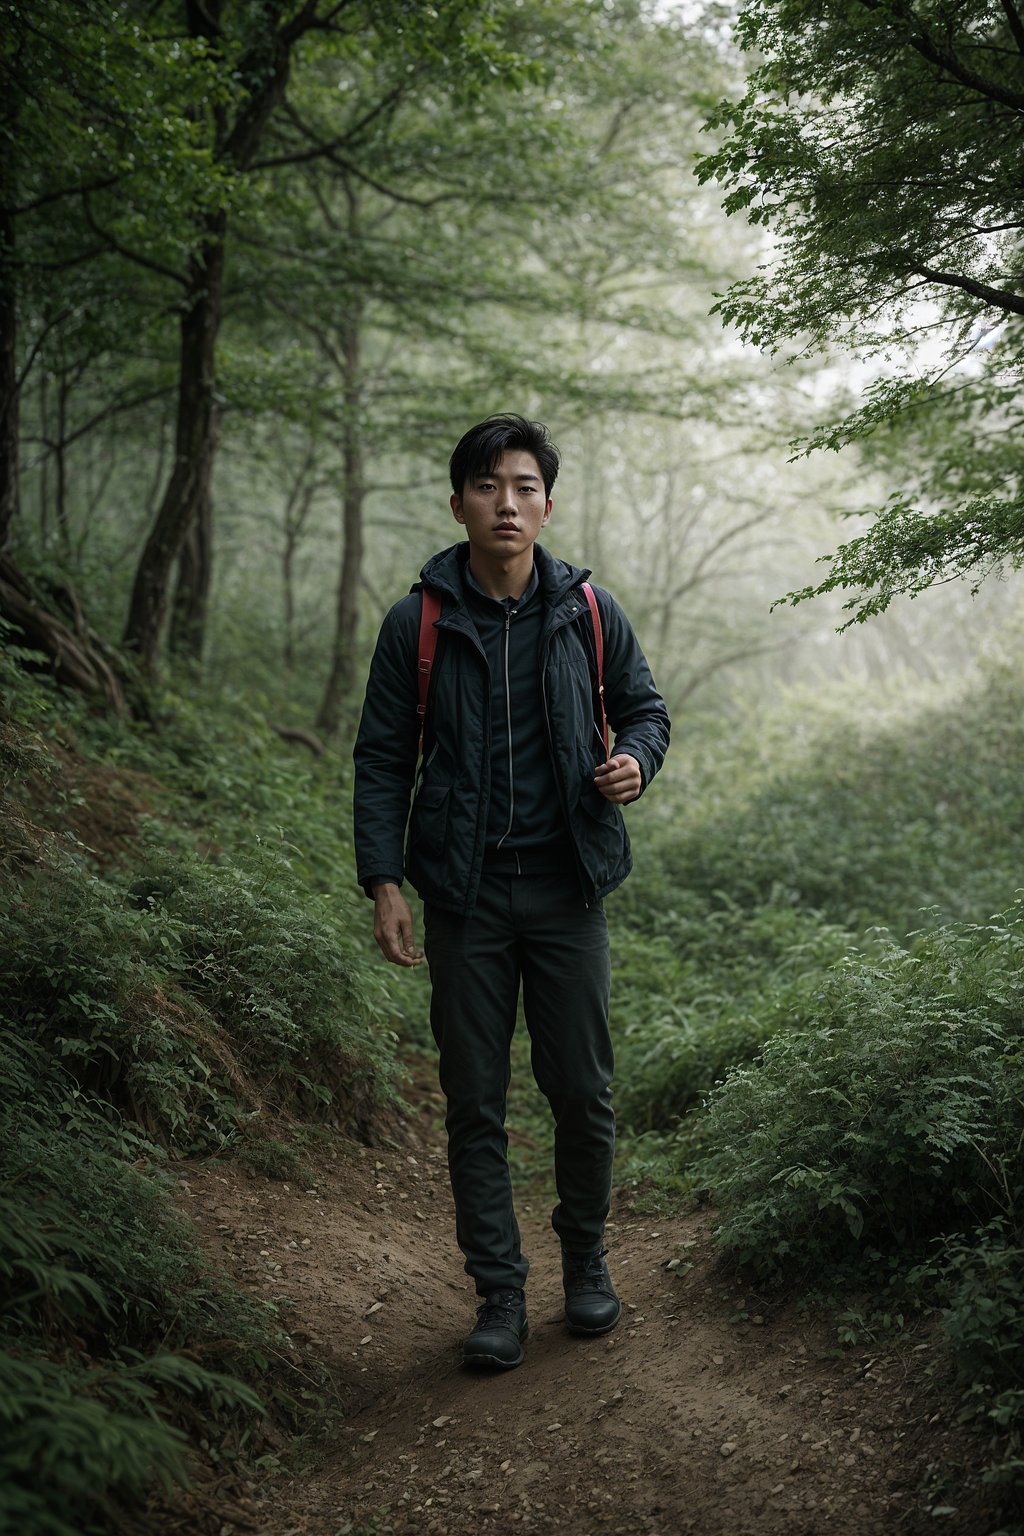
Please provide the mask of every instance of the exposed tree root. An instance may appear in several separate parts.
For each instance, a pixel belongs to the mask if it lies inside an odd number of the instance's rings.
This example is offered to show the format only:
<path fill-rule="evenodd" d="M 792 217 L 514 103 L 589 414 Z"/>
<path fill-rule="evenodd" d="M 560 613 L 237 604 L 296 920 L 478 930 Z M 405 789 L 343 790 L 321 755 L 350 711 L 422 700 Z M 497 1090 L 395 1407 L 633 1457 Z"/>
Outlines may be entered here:
<path fill-rule="evenodd" d="M 125 695 L 121 680 L 103 652 L 102 642 L 88 624 L 74 590 L 66 583 L 53 584 L 49 594 L 67 616 L 67 622 L 46 605 L 37 589 L 19 568 L 8 552 L 0 555 L 0 615 L 12 625 L 16 642 L 49 658 L 56 678 L 61 685 L 79 690 L 120 714 L 125 711 Z"/>

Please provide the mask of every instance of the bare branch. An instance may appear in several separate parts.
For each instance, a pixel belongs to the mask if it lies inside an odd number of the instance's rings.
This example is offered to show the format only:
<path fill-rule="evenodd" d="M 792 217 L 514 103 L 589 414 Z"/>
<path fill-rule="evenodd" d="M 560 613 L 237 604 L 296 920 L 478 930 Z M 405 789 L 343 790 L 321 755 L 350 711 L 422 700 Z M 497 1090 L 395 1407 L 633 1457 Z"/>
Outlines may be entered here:
<path fill-rule="evenodd" d="M 17 260 L 9 264 L 19 270 L 39 272 L 50 272 L 63 271 L 83 264 L 98 257 L 109 253 L 109 249 L 105 244 L 79 252 L 72 256 L 50 261 Z"/>
<path fill-rule="evenodd" d="M 289 47 L 306 33 L 313 31 L 329 31 L 333 29 L 338 17 L 351 6 L 353 0 L 339 0 L 322 15 L 318 14 L 318 0 L 306 0 L 299 13 L 281 29 L 281 38 Z"/>
<path fill-rule="evenodd" d="M 39 352 L 48 335 L 66 319 L 70 316 L 72 310 L 63 310 L 44 326 L 30 348 L 22 368 L 15 381 L 15 392 L 20 391 L 24 384 Z"/>
<path fill-rule="evenodd" d="M 308 141 L 310 148 L 285 155 L 272 156 L 253 162 L 251 169 L 256 170 L 303 163 L 333 155 L 336 151 L 351 143 L 378 117 L 397 103 L 405 93 L 416 76 L 411 76 L 406 80 L 399 82 L 359 119 L 336 138 L 324 141 L 301 119 L 295 109 L 288 102 L 283 103 L 285 114 L 302 136 Z"/>
<path fill-rule="evenodd" d="M 692 675 L 679 697 L 679 706 L 683 704 L 718 671 L 742 661 L 757 657 L 766 656 L 783 649 L 791 643 L 791 636 L 774 643 L 752 642 L 720 654 L 712 659 Z"/>
<path fill-rule="evenodd" d="M 126 399 L 115 400 L 99 411 L 72 432 L 63 438 L 59 446 L 66 449 L 114 416 L 145 406 L 175 393 L 173 386 L 167 385 L 156 388 Z M 52 449 L 58 445 L 43 438 Z"/>

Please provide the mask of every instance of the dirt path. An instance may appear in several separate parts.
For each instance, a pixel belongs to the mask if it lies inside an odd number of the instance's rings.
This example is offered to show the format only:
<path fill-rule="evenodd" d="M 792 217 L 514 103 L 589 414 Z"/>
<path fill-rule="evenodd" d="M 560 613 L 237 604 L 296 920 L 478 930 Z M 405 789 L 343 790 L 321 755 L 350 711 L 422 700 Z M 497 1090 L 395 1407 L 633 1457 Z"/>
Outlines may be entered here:
<path fill-rule="evenodd" d="M 610 1263 L 625 1309 L 619 1329 L 597 1342 L 571 1338 L 563 1328 L 557 1244 L 542 1211 L 521 1204 L 525 1247 L 533 1262 L 528 1291 L 531 1327 L 525 1365 L 513 1372 L 485 1376 L 460 1367 L 461 1338 L 473 1321 L 474 1298 L 457 1254 L 444 1158 L 426 1114 L 406 1146 L 375 1152 L 346 1143 L 324 1164 L 314 1193 L 247 1174 L 236 1166 L 191 1168 L 184 1199 L 210 1244 L 259 1294 L 290 1298 L 291 1333 L 327 1359 L 341 1396 L 344 1420 L 335 1445 L 310 1478 L 274 1481 L 257 1509 L 260 1536 L 337 1536 L 361 1531 L 456 1536 L 480 1532 L 648 1533 L 652 1536 L 839 1536 L 946 1531 L 976 1536 L 991 1527 L 952 1469 L 979 1450 L 950 1426 L 954 1410 L 925 1375 L 934 1352 L 926 1340 L 901 1359 L 877 1363 L 862 1353 L 837 1359 L 829 1329 L 750 1294 L 715 1270 L 703 1218 L 651 1219 L 620 1205 L 609 1228 Z M 928 1509 L 936 1503 L 956 1510 L 936 1519 Z M 930 1494 L 921 1490 L 930 1465 Z"/>

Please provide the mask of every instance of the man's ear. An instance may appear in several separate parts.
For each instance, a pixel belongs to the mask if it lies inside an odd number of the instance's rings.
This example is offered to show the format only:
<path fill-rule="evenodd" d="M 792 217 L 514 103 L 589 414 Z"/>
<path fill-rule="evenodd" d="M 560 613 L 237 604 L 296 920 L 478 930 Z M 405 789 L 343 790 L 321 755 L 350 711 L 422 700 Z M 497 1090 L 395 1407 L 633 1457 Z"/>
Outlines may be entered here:
<path fill-rule="evenodd" d="M 550 498 L 548 499 L 543 517 L 542 518 L 541 526 L 545 526 L 548 522 L 551 516 L 553 504 Z"/>
<path fill-rule="evenodd" d="M 461 525 L 465 521 L 462 509 L 462 499 L 458 494 L 453 494 L 450 498 L 450 507 L 455 518 Z"/>

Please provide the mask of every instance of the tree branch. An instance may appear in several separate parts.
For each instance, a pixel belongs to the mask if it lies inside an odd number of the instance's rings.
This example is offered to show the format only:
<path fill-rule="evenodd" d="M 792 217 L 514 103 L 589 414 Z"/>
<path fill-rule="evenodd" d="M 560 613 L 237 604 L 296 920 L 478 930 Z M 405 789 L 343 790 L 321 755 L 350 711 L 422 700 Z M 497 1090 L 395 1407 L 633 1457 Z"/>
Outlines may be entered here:
<path fill-rule="evenodd" d="M 52 449 L 69 447 L 114 416 L 145 406 L 174 393 L 174 386 L 166 385 L 145 392 L 139 395 L 125 399 L 115 400 L 100 410 L 57 443 L 45 438 L 41 439 Z"/>
<path fill-rule="evenodd" d="M 931 62 L 937 65 L 962 84 L 991 100 L 996 101 L 1017 111 L 1024 110 L 1024 95 L 976 73 L 961 62 L 954 53 L 934 43 L 913 11 L 907 8 L 911 22 L 919 28 L 918 32 L 908 38 L 909 46 Z M 867 10 L 875 12 L 883 9 L 884 0 L 860 0 Z"/>
<path fill-rule="evenodd" d="M 330 156 L 351 142 L 380 115 L 399 101 L 409 85 L 410 81 L 401 81 L 358 120 L 337 137 L 326 141 L 319 139 L 315 132 L 300 118 L 296 110 L 288 103 L 284 103 L 285 114 L 302 136 L 312 148 L 285 155 L 271 156 L 254 162 L 250 169 L 257 170 L 278 166 L 299 164 Z"/>
<path fill-rule="evenodd" d="M 766 656 L 786 648 L 791 643 L 791 636 L 773 643 L 749 642 L 732 650 L 721 653 L 692 674 L 679 697 L 680 705 L 684 703 L 718 671 L 742 661 L 757 657 Z"/>
<path fill-rule="evenodd" d="M 960 289 L 990 305 L 1011 313 L 1024 315 L 1024 296 L 1006 292 L 959 274 L 941 272 L 923 265 L 913 264 L 910 269 L 928 281 Z"/>
<path fill-rule="evenodd" d="M 70 310 L 63 310 L 52 319 L 45 324 L 32 344 L 22 367 L 15 381 L 15 392 L 22 389 L 35 360 L 47 337 L 51 332 L 74 312 Z"/>
<path fill-rule="evenodd" d="M 325 156 L 328 160 L 353 177 L 394 202 L 424 210 L 428 210 L 446 202 L 454 201 L 464 197 L 464 193 L 454 191 L 439 193 L 429 198 L 422 198 L 409 194 L 399 192 L 378 180 L 352 162 L 333 152 Z"/>
<path fill-rule="evenodd" d="M 142 255 L 129 249 L 96 222 L 89 203 L 89 193 L 83 189 L 82 200 L 86 221 L 94 234 L 104 241 L 108 249 L 137 265 L 173 281 L 183 287 L 187 286 L 184 275 L 156 260 Z"/>
<path fill-rule="evenodd" d="M 1010 30 L 1020 52 L 1024 54 L 1024 20 L 1012 0 L 1002 0 L 1003 9 L 1007 19 Z"/>
<path fill-rule="evenodd" d="M 53 272 L 67 270 L 110 252 L 108 246 L 100 245 L 59 260 L 45 261 L 19 260 L 11 264 L 19 270 L 39 272 Z"/>
<path fill-rule="evenodd" d="M 289 48 L 308 31 L 328 31 L 332 29 L 338 16 L 348 9 L 353 0 L 341 0 L 332 6 L 322 15 L 317 14 L 318 8 L 318 0 L 306 0 L 299 13 L 281 29 L 281 37 Z"/>
<path fill-rule="evenodd" d="M 26 203 L 13 208 L 12 212 L 17 217 L 36 211 L 66 197 L 105 190 L 116 184 L 119 178 L 112 176 L 108 176 L 91 183 L 85 187 L 77 185 L 60 189 L 42 195 Z"/>

